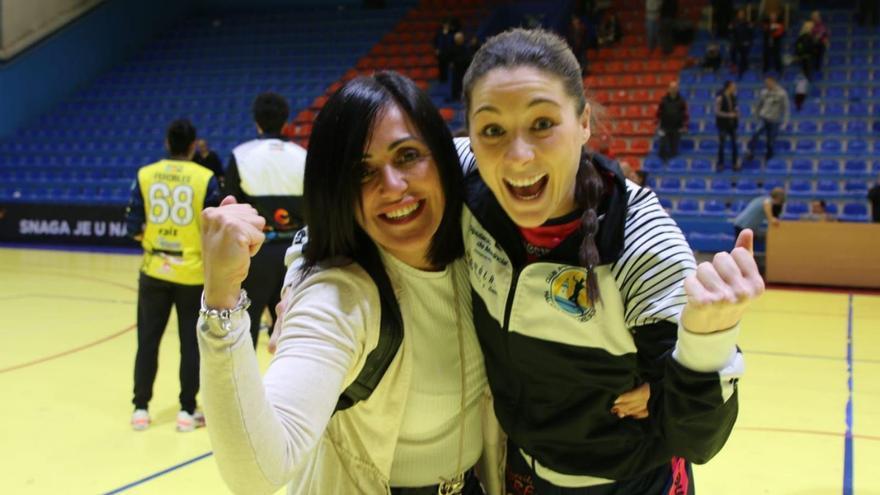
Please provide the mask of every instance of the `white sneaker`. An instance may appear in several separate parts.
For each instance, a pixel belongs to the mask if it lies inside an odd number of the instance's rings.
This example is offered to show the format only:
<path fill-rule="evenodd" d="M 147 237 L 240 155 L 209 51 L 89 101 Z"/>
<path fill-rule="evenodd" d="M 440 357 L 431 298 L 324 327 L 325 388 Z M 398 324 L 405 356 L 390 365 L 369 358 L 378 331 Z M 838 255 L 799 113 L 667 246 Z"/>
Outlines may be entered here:
<path fill-rule="evenodd" d="M 189 432 L 194 431 L 196 428 L 205 427 L 205 418 L 202 412 L 197 410 L 192 415 L 182 410 L 177 415 L 176 426 L 177 432 Z"/>
<path fill-rule="evenodd" d="M 136 409 L 132 415 L 131 420 L 131 424 L 132 428 L 136 431 L 141 431 L 146 430 L 149 426 L 151 422 L 149 412 L 145 409 Z"/>

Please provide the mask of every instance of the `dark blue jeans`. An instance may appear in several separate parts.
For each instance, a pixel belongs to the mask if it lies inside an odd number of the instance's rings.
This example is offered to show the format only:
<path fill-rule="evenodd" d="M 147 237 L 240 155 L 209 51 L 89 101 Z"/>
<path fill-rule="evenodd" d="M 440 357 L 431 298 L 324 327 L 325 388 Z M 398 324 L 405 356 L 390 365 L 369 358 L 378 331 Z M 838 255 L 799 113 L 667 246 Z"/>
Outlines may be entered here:
<path fill-rule="evenodd" d="M 780 130 L 781 124 L 762 119 L 761 125 L 754 133 L 748 143 L 748 147 L 750 154 L 754 154 L 756 144 L 757 140 L 763 132 L 766 136 L 766 157 L 768 160 L 772 158 L 774 153 L 775 142 Z"/>

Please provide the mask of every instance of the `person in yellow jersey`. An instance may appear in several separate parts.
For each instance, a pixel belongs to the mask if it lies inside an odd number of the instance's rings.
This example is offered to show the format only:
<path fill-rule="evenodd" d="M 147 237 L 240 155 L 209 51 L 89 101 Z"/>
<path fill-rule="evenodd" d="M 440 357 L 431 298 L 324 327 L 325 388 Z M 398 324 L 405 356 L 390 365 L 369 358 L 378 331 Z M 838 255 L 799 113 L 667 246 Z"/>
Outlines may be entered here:
<path fill-rule="evenodd" d="M 220 197 L 218 182 L 211 170 L 192 162 L 196 139 L 196 130 L 190 121 L 182 119 L 171 123 L 167 131 L 165 144 L 170 157 L 140 168 L 132 187 L 131 198 L 125 214 L 129 236 L 141 242 L 144 253 L 139 279 L 137 318 L 138 346 L 135 363 L 132 426 L 134 430 L 145 430 L 151 424 L 148 408 L 158 367 L 158 354 L 160 342 L 168 322 L 172 306 L 176 307 L 180 344 L 180 411 L 175 425 L 178 431 L 187 432 L 204 425 L 204 416 L 196 408 L 196 395 L 199 389 L 199 357 L 196 333 L 196 325 L 204 281 L 200 226 L 200 213 L 205 207 L 218 205 Z"/>

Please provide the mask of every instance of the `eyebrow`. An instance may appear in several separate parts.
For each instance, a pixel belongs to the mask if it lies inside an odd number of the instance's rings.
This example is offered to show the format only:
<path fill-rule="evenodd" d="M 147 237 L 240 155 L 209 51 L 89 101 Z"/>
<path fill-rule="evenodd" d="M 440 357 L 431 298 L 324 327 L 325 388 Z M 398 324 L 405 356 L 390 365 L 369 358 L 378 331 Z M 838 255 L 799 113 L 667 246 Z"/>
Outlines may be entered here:
<path fill-rule="evenodd" d="M 527 108 L 531 108 L 537 105 L 542 104 L 550 104 L 557 107 L 562 107 L 559 103 L 551 99 L 547 98 L 534 98 L 527 106 Z M 485 111 L 499 114 L 501 113 L 499 109 L 493 106 L 489 105 L 483 105 L 476 110 L 473 114 L 474 116 L 481 112 Z"/>
<path fill-rule="evenodd" d="M 403 137 L 392 142 L 388 147 L 388 151 L 391 151 L 398 147 L 402 144 L 408 141 L 413 140 L 423 144 L 421 140 L 416 137 L 411 135 L 406 135 L 408 136 Z M 368 153 L 362 154 L 362 159 L 368 159 L 373 156 Z"/>

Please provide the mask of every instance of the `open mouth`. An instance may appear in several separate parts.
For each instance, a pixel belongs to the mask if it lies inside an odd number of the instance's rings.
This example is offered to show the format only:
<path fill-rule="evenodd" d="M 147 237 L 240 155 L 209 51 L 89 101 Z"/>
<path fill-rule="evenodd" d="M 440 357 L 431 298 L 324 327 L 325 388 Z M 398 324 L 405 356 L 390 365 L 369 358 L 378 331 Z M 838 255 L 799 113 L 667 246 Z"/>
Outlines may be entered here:
<path fill-rule="evenodd" d="M 505 185 L 510 193 L 517 199 L 526 201 L 533 200 L 541 196 L 549 180 L 547 173 L 542 173 L 523 179 L 514 179 L 504 178 Z"/>
<path fill-rule="evenodd" d="M 418 217 L 424 209 L 425 200 L 419 200 L 396 209 L 379 215 L 387 223 L 398 225 L 407 223 Z"/>

